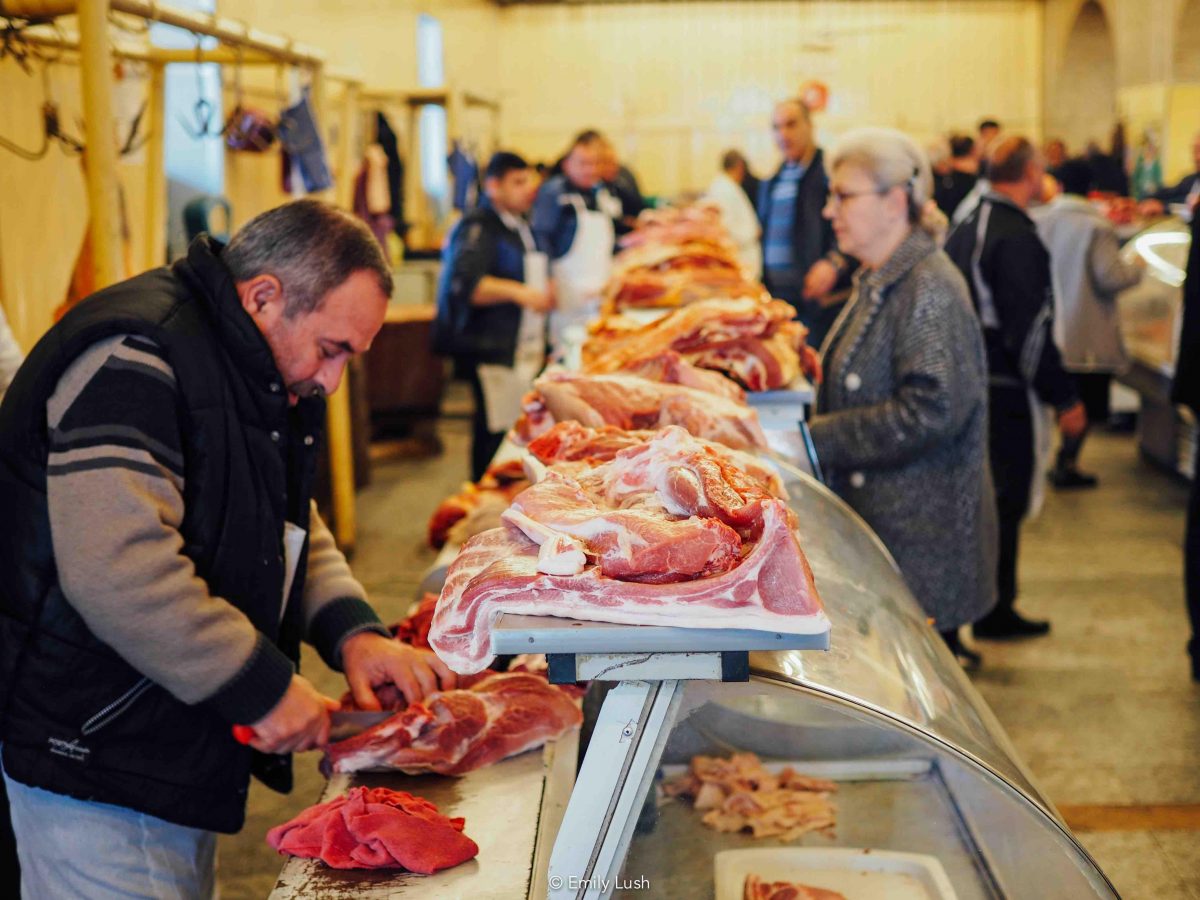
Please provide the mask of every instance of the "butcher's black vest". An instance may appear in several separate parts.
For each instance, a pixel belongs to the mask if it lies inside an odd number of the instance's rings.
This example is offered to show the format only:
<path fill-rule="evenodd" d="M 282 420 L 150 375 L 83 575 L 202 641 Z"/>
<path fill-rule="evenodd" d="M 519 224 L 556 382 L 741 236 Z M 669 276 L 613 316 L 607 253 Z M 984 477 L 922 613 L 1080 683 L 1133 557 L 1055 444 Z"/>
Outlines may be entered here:
<path fill-rule="evenodd" d="M 83 799 L 120 805 L 191 827 L 233 833 L 242 827 L 251 770 L 277 790 L 291 789 L 290 757 L 260 757 L 232 740 L 231 724 L 203 703 L 189 707 L 143 677 L 93 634 L 61 592 L 53 554 L 46 491 L 48 441 L 45 406 L 62 374 L 90 345 L 117 334 L 142 334 L 161 346 L 178 382 L 185 467 L 184 551 L 213 594 L 233 604 L 295 661 L 302 627 L 299 600 L 306 560 L 301 558 L 287 612 L 279 621 L 284 574 L 282 535 L 287 518 L 306 529 L 316 447 L 301 438 L 320 427 L 324 401 L 304 400 L 291 412 L 270 349 L 240 304 L 231 275 L 219 259 L 220 245 L 204 236 L 193 242 L 185 259 L 103 290 L 75 307 L 36 346 L 5 396 L 0 412 L 0 733 L 5 772 L 18 782 Z"/>

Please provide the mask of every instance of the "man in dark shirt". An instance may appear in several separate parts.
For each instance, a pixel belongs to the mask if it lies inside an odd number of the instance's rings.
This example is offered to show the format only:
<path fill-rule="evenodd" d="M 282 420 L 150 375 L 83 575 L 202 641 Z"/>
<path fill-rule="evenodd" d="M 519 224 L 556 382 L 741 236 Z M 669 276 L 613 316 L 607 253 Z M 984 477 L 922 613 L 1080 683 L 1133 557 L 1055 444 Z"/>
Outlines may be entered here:
<path fill-rule="evenodd" d="M 834 290 L 850 275 L 851 263 L 838 253 L 831 224 L 822 215 L 828 192 L 828 178 L 823 163 L 823 152 L 813 141 L 813 126 L 808 108 L 799 100 L 787 100 L 776 105 L 771 120 L 776 143 L 785 158 L 776 174 L 762 185 L 757 206 L 763 230 L 763 261 L 764 283 L 773 296 L 788 301 L 797 309 L 797 318 L 809 329 L 808 344 L 818 348 L 840 310 L 843 298 Z"/>
<path fill-rule="evenodd" d="M 472 479 L 479 480 L 499 447 L 523 393 L 544 363 L 545 337 L 544 314 L 554 305 L 546 277 L 546 262 L 524 217 L 532 205 L 536 187 L 533 169 L 516 153 L 496 152 L 486 168 L 484 185 L 485 197 L 453 230 L 443 256 L 434 333 L 435 347 L 439 352 L 454 356 L 471 369 L 475 401 L 472 453 Z"/>
<path fill-rule="evenodd" d="M 1193 206 L 1191 228 L 1192 234 L 1183 293 L 1183 318 L 1172 393 L 1172 401 L 1188 406 L 1200 419 L 1200 229 L 1196 220 L 1200 217 L 1200 206 Z M 1186 600 L 1191 626 L 1190 652 L 1193 679 L 1200 682 L 1200 441 L 1198 441 L 1193 472 L 1192 489 L 1188 507 L 1184 548 Z"/>
<path fill-rule="evenodd" d="M 935 203 L 948 218 L 953 216 L 956 209 L 974 187 L 978 179 L 977 170 L 977 162 L 974 157 L 974 140 L 967 135 L 952 135 L 950 139 L 950 159 L 948 171 L 936 177 L 934 189 Z"/>
<path fill-rule="evenodd" d="M 1034 636 L 1048 632 L 1049 622 L 1029 620 L 1015 611 L 1019 527 L 1028 509 L 1036 464 L 1034 442 L 1033 398 L 1056 409 L 1059 428 L 1065 438 L 1077 438 L 1086 430 L 1087 420 L 1072 377 L 1064 369 L 1052 335 L 1053 303 L 1049 257 L 1025 209 L 1041 196 L 1044 168 L 1033 146 L 1025 138 L 1002 139 L 989 153 L 988 168 L 991 188 L 974 211 L 948 235 L 945 250 L 966 277 L 983 329 L 989 364 L 990 452 L 1000 527 L 997 607 L 973 627 L 976 637 L 995 638 Z"/>

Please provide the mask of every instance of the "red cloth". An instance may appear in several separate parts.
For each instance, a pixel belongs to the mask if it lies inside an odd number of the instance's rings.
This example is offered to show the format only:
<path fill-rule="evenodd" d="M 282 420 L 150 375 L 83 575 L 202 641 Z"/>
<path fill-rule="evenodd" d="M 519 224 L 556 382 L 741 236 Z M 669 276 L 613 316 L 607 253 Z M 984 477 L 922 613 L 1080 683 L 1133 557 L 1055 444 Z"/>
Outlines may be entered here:
<path fill-rule="evenodd" d="M 330 867 L 340 869 L 400 867 L 421 874 L 430 874 L 470 860 L 478 854 L 478 845 L 463 833 L 465 819 L 442 816 L 433 803 L 408 793 L 379 788 L 357 787 L 331 801 L 308 808 L 292 820 L 268 831 L 267 842 L 277 851 L 299 857 L 320 859 Z"/>

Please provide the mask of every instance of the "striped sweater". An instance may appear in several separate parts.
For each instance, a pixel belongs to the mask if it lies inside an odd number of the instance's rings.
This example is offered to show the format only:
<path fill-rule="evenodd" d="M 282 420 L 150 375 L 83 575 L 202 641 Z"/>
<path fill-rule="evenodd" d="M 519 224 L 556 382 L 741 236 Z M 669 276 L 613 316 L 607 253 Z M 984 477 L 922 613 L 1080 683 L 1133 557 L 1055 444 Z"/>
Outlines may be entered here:
<path fill-rule="evenodd" d="M 64 595 L 94 633 L 136 669 L 189 705 L 209 699 L 234 682 L 262 650 L 266 640 L 239 609 L 211 592 L 183 551 L 184 463 L 180 418 L 183 412 L 172 369 L 155 343 L 138 336 L 119 336 L 94 344 L 64 372 L 46 406 L 49 437 L 47 492 L 54 553 Z M 324 615 L 339 604 L 365 608 L 365 594 L 314 507 L 311 515 L 307 575 L 302 594 L 306 635 L 337 666 L 343 640 L 366 629 L 387 633 L 374 614 Z"/>

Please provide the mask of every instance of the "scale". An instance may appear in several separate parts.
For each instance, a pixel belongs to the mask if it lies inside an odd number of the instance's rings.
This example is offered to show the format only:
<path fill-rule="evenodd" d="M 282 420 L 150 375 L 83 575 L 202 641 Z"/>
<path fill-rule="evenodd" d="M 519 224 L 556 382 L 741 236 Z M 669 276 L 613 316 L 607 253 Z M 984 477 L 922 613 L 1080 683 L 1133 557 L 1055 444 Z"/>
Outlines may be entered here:
<path fill-rule="evenodd" d="M 546 653 L 551 683 L 597 680 L 618 682 L 604 700 L 551 854 L 547 883 L 550 900 L 604 900 L 612 895 L 645 797 L 650 788 L 689 681 L 748 682 L 750 651 L 829 649 L 829 622 L 824 616 L 814 617 L 812 633 L 797 634 L 735 629 L 708 629 L 622 625 L 547 617 L 502 615 L 492 628 L 491 649 L 496 654 Z"/>

